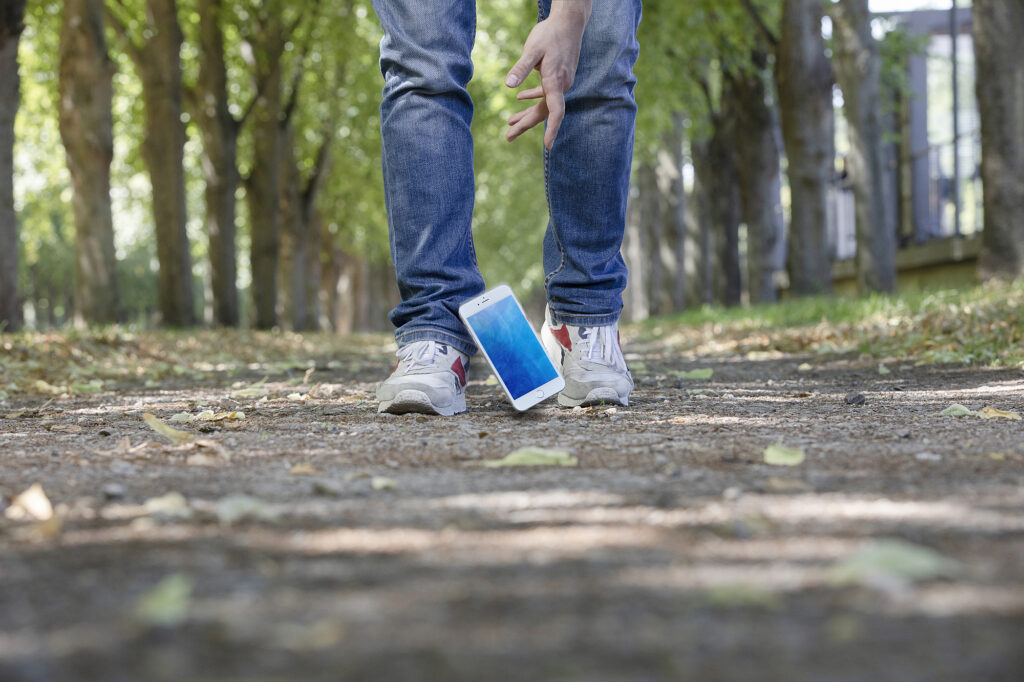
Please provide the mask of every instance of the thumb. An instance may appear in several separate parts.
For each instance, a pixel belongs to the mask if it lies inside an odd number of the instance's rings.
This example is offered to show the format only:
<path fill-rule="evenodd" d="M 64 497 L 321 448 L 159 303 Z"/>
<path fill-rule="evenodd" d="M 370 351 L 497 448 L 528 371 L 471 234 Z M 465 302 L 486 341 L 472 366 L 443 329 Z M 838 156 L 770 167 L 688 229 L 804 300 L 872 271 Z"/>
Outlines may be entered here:
<path fill-rule="evenodd" d="M 511 88 L 515 88 L 525 81 L 540 60 L 539 56 L 530 51 L 525 50 L 522 56 L 509 72 L 505 80 L 505 84 Z"/>

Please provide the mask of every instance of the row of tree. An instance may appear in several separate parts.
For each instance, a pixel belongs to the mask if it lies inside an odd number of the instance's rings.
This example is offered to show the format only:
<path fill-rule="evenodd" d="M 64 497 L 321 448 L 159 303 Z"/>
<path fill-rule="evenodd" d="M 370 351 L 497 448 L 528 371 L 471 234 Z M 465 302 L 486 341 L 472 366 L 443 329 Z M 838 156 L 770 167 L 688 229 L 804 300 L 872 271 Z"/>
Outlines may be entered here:
<path fill-rule="evenodd" d="M 35 174 L 54 156 L 46 131 L 55 118 L 64 156 L 49 177 L 68 185 L 70 200 L 47 187 L 21 199 L 22 238 L 13 206 L 15 116 L 22 101 L 17 48 L 25 23 L 25 1 L 11 0 L 0 12 L 0 325 L 17 329 L 26 295 L 19 295 L 19 243 L 38 240 L 36 260 L 20 267 L 22 287 L 53 310 L 56 285 L 44 285 L 41 264 L 62 247 L 73 250 L 74 277 L 67 307 L 89 324 L 119 321 L 136 289 L 118 222 L 139 199 L 121 197 L 141 174 L 148 178 L 148 227 L 140 239 L 158 264 L 154 292 L 159 319 L 166 326 L 191 326 L 199 320 L 196 289 L 201 286 L 209 320 L 218 325 L 295 328 L 378 326 L 392 300 L 375 112 L 380 86 L 375 46 L 380 34 L 367 0 L 87 0 L 36 3 L 28 10 L 30 65 L 17 144 L 29 148 Z M 858 285 L 867 292 L 895 288 L 896 217 L 888 193 L 884 118 L 894 83 L 887 75 L 905 58 L 906 44 L 876 42 L 867 0 L 647 0 L 642 24 L 637 161 L 626 251 L 632 266 L 631 304 L 644 314 L 674 311 L 698 302 L 773 301 L 778 293 L 775 262 L 784 239 L 790 292 L 800 295 L 831 291 L 831 266 L 825 239 L 828 190 L 835 177 L 833 87 L 841 87 L 850 137 L 848 168 L 856 203 Z M 475 231 L 485 275 L 516 282 L 526 294 L 541 292 L 538 250 L 546 216 L 535 148 L 497 143 L 502 120 L 514 104 L 500 83 L 533 19 L 533 0 L 496 0 L 480 5 L 477 76 L 470 88 L 476 104 L 478 203 Z M 1017 276 L 1024 272 L 1024 209 L 1022 106 L 1024 6 L 993 0 L 976 0 L 973 12 L 985 164 L 985 275 Z M 696 177 L 689 194 L 682 170 L 691 163 Z M 832 19 L 831 41 L 821 33 L 824 17 Z M 74 225 L 73 238 L 61 240 L 65 221 Z M 249 302 L 239 292 L 239 279 L 248 279 Z M 248 261 L 238 259 L 239 245 L 248 245 Z"/>

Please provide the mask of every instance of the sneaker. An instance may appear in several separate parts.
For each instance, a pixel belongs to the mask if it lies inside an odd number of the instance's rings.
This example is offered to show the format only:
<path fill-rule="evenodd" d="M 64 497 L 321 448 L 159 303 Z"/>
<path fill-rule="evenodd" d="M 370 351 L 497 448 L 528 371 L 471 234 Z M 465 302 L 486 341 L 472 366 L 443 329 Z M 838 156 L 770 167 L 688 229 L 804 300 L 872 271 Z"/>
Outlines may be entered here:
<path fill-rule="evenodd" d="M 551 321 L 549 308 L 541 333 L 541 341 L 553 363 L 560 368 L 566 385 L 558 397 L 559 404 L 572 407 L 605 404 L 628 406 L 628 398 L 634 385 L 623 356 L 619 342 L 617 325 L 584 327 L 563 324 L 556 328 Z"/>
<path fill-rule="evenodd" d="M 396 414 L 419 413 L 449 416 L 466 411 L 465 389 L 469 364 L 468 356 L 440 342 L 426 340 L 413 343 L 399 349 L 396 355 L 400 360 L 390 377 L 379 385 L 377 390 L 378 412 Z"/>

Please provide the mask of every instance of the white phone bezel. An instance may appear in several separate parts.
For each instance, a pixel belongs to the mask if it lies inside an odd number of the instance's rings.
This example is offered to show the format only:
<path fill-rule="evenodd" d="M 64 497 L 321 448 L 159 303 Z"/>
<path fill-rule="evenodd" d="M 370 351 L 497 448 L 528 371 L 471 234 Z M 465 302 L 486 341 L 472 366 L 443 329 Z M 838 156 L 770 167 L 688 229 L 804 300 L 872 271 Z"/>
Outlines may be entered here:
<path fill-rule="evenodd" d="M 525 319 L 525 312 L 508 285 L 499 286 L 476 297 L 462 304 L 459 309 L 459 315 L 481 353 L 487 361 L 500 385 L 514 408 L 518 411 L 524 411 L 557 394 L 566 386 L 558 367 L 551 363 L 557 377 L 543 385 L 532 389 L 518 399 L 513 398 L 504 380 L 497 371 L 468 319 L 472 315 L 496 304 L 506 298 L 512 298 Z M 540 338 L 530 324 L 535 337 L 540 345 Z"/>

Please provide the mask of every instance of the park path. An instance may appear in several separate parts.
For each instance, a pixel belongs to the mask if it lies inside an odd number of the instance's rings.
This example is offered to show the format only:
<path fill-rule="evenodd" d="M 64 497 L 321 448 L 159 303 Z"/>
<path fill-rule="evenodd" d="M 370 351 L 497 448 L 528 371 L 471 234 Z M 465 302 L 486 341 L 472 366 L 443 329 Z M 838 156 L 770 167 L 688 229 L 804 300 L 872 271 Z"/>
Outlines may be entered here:
<path fill-rule="evenodd" d="M 772 353 L 686 355 L 666 341 L 629 345 L 638 387 L 629 408 L 568 410 L 547 404 L 524 415 L 514 414 L 484 375 L 471 380 L 469 413 L 451 418 L 376 415 L 371 391 L 391 362 L 378 346 L 355 346 L 306 375 L 299 369 L 255 367 L 238 376 L 170 377 L 158 383 L 126 382 L 91 395 L 45 402 L 38 396 L 15 397 L 0 420 L 0 490 L 5 508 L 0 528 L 0 680 L 301 680 L 496 679 L 643 680 L 1021 680 L 1024 672 L 1024 422 L 1005 417 L 943 416 L 950 405 L 1024 413 L 1024 374 L 1018 371 L 878 364 L 877 359 Z M 563 450 L 577 466 L 494 468 L 482 465 L 526 446 Z M 792 467 L 765 464 L 765 449 L 775 444 L 803 451 L 804 460 Z M 190 436 L 174 444 L 142 421 L 146 412 Z M 171 422 L 172 415 L 210 410 L 218 421 Z"/>

